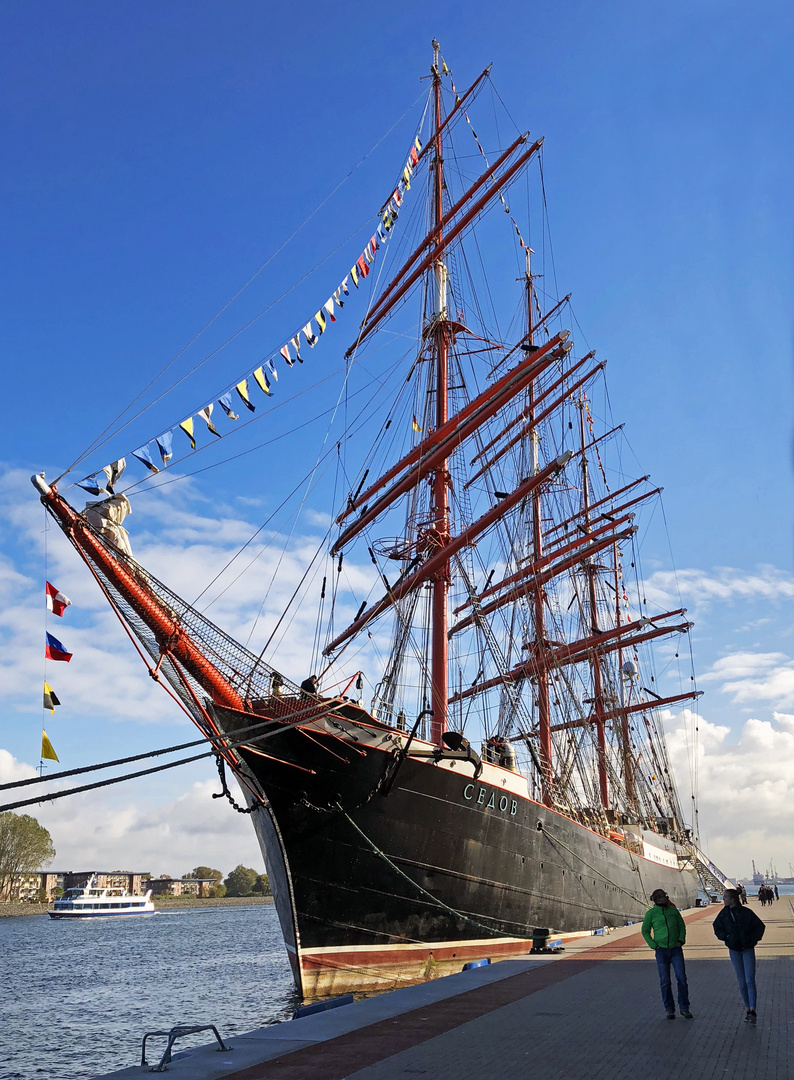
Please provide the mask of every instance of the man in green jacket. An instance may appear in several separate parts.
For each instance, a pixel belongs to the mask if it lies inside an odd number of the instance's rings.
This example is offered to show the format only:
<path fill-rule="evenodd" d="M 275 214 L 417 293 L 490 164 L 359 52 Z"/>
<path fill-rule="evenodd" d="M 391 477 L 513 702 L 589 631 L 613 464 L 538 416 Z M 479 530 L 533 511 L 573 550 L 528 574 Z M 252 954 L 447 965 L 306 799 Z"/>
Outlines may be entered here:
<path fill-rule="evenodd" d="M 682 947 L 686 939 L 686 926 L 680 913 L 663 890 L 659 889 L 650 895 L 654 905 L 645 914 L 642 926 L 642 934 L 649 947 L 655 951 L 662 998 L 668 1019 L 675 1019 L 675 1005 L 672 991 L 670 970 L 671 965 L 676 976 L 679 1011 L 682 1017 L 689 1019 L 693 1018 L 689 1008 L 689 995 Z"/>

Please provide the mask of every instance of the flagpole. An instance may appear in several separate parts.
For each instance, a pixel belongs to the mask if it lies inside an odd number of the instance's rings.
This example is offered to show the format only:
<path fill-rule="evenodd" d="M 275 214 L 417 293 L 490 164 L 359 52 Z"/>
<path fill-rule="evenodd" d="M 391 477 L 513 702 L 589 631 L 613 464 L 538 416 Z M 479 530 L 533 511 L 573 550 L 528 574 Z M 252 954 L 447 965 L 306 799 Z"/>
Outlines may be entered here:
<path fill-rule="evenodd" d="M 44 592 L 45 604 L 45 642 L 46 644 L 49 624 L 48 616 L 49 610 L 46 583 L 49 579 L 48 562 L 48 534 L 49 528 L 48 515 L 45 507 L 44 512 L 44 548 L 45 588 Z M 39 775 L 43 777 L 44 761 L 43 755 L 44 737 L 44 712 L 43 699 L 44 687 L 48 683 L 47 656 L 47 650 L 45 645 L 43 661 L 43 667 L 44 675 L 42 689 L 42 717 L 40 747 L 40 754 Z"/>

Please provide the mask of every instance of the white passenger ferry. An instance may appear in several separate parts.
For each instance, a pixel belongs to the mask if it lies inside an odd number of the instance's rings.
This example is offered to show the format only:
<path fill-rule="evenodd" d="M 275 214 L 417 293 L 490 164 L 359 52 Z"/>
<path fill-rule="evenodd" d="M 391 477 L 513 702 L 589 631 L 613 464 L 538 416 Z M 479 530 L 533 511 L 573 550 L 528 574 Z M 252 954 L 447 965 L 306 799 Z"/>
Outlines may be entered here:
<path fill-rule="evenodd" d="M 47 909 L 51 918 L 62 919 L 113 917 L 154 914 L 155 910 L 150 889 L 144 895 L 132 894 L 121 888 L 98 888 L 95 881 L 82 887 L 68 889 L 62 897 L 52 902 Z"/>

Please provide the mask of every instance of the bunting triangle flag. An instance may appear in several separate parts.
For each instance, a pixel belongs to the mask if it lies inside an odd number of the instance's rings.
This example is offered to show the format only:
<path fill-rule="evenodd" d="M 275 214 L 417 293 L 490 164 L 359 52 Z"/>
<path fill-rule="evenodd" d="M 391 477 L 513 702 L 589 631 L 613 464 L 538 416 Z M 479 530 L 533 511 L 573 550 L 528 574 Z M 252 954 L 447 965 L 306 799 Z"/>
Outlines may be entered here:
<path fill-rule="evenodd" d="M 76 485 L 93 496 L 97 496 L 108 493 L 106 487 L 100 485 L 97 479 L 97 474 L 93 474 L 85 478 Z"/>
<path fill-rule="evenodd" d="M 45 658 L 55 661 L 60 661 L 69 662 L 73 654 L 69 653 L 58 639 L 48 632 L 46 632 Z"/>
<path fill-rule="evenodd" d="M 326 321 L 325 316 L 322 311 L 318 311 L 315 315 L 315 319 L 317 323 L 319 330 L 320 334 L 324 333 L 326 326 Z"/>
<path fill-rule="evenodd" d="M 107 478 L 106 489 L 111 495 L 115 495 L 114 485 L 118 482 L 126 468 L 126 462 L 125 458 L 121 458 L 116 461 L 106 466 L 102 470 Z"/>
<path fill-rule="evenodd" d="M 280 354 L 284 357 L 285 361 L 289 367 L 293 367 L 293 361 L 290 354 L 288 345 L 286 343 L 280 350 Z"/>
<path fill-rule="evenodd" d="M 57 696 L 48 683 L 45 680 L 44 684 L 43 697 L 43 708 L 50 711 L 54 715 L 55 707 L 61 704 Z"/>
<path fill-rule="evenodd" d="M 188 438 L 191 444 L 192 449 L 196 450 L 196 442 L 194 436 L 193 418 L 191 417 L 181 422 L 178 426 Z"/>
<path fill-rule="evenodd" d="M 222 437 L 213 424 L 211 418 L 212 412 L 214 407 L 213 403 L 208 403 L 203 409 L 199 411 L 198 416 L 202 418 L 205 422 L 209 431 L 218 438 Z"/>
<path fill-rule="evenodd" d="M 301 334 L 297 333 L 290 343 L 294 348 L 298 362 L 303 362 L 300 355 L 300 335 Z"/>
<path fill-rule="evenodd" d="M 219 403 L 229 419 L 234 420 L 239 419 L 239 414 L 234 413 L 232 404 L 231 393 L 226 393 L 218 399 Z"/>
<path fill-rule="evenodd" d="M 369 267 L 365 260 L 363 252 L 357 261 L 358 270 L 362 279 L 368 275 L 369 271 Z"/>
<path fill-rule="evenodd" d="M 345 296 L 349 296 L 348 281 L 348 277 L 346 276 L 341 284 L 340 289 L 344 292 Z"/>
<path fill-rule="evenodd" d="M 268 368 L 273 377 L 273 378 L 278 383 L 278 374 L 276 368 L 274 359 L 270 359 L 267 363 Z"/>
<path fill-rule="evenodd" d="M 238 383 L 235 388 L 244 405 L 251 411 L 255 411 L 255 406 L 251 403 L 248 390 L 248 381 L 246 377 Z"/>
<path fill-rule="evenodd" d="M 262 365 L 253 372 L 253 376 L 259 386 L 266 395 L 270 396 L 272 392 L 270 386 L 271 385 Z"/>
<path fill-rule="evenodd" d="M 166 466 L 172 457 L 172 431 L 167 431 L 156 438 L 156 443 L 158 447 L 163 465 Z"/>
<path fill-rule="evenodd" d="M 327 313 L 332 323 L 336 321 L 334 313 L 334 297 L 332 297 L 322 306 Z"/>
<path fill-rule="evenodd" d="M 412 422 L 412 428 L 414 432 L 422 432 L 423 428 L 419 424 L 415 414 L 413 415 Z"/>
<path fill-rule="evenodd" d="M 303 331 L 307 342 L 312 349 L 316 343 L 317 339 L 313 332 L 311 321 L 310 321 L 304 326 Z"/>
<path fill-rule="evenodd" d="M 344 302 L 340 298 L 341 290 L 341 286 L 333 293 L 333 299 L 336 304 L 340 309 L 344 307 Z"/>
<path fill-rule="evenodd" d="M 71 606 L 71 600 L 55 588 L 48 580 L 45 584 L 45 590 L 47 610 L 51 612 L 57 616 L 62 617 L 66 607 Z"/>
<path fill-rule="evenodd" d="M 352 266 L 350 271 L 350 275 L 356 288 L 358 288 L 358 276 L 356 266 Z"/>
<path fill-rule="evenodd" d="M 41 758 L 51 760 L 58 762 L 59 760 L 45 730 L 42 729 L 42 735 Z"/>
<path fill-rule="evenodd" d="M 154 463 L 148 443 L 133 451 L 131 455 L 141 462 L 150 471 L 154 473 L 159 473 L 159 469 Z"/>

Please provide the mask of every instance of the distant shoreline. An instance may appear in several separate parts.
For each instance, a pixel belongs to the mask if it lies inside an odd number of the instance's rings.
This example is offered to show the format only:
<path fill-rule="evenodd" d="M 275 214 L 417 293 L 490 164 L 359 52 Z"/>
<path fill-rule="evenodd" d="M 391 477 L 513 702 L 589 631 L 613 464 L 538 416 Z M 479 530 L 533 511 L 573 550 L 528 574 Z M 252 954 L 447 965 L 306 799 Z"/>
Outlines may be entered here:
<path fill-rule="evenodd" d="M 273 896 L 252 896 L 243 897 L 203 898 L 190 897 L 158 896 L 153 897 L 156 910 L 178 910 L 191 908 L 243 907 L 273 904 Z M 0 918 L 22 916 L 47 914 L 48 905 L 44 903 L 16 902 L 0 903 Z"/>

